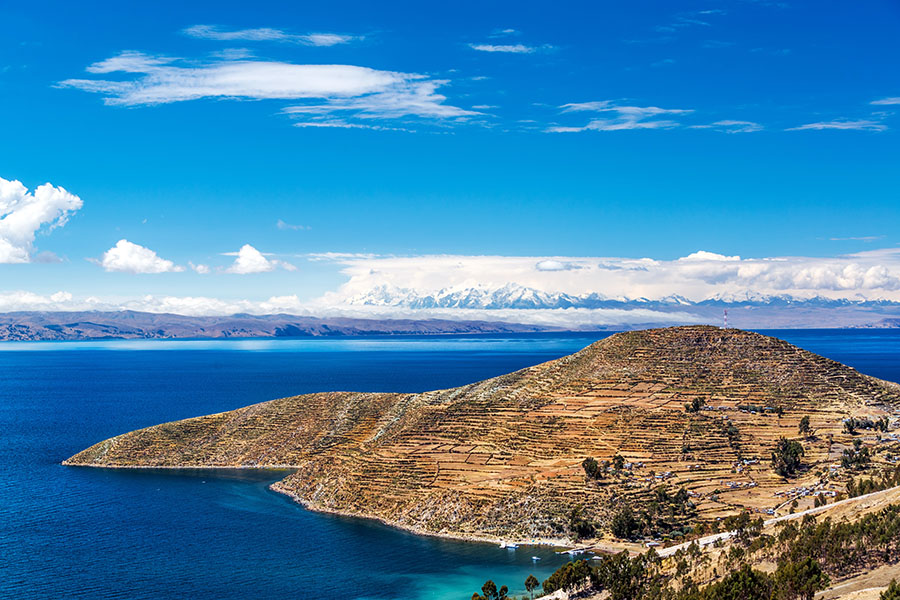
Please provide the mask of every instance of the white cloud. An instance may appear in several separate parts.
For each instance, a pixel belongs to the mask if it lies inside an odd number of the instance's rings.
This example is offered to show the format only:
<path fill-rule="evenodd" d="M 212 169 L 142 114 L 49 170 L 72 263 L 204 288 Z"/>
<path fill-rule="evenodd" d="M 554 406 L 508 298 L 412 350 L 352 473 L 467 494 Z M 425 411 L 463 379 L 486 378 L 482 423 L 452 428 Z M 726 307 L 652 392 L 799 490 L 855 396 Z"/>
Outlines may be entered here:
<path fill-rule="evenodd" d="M 20 290 L 16 291 L 0 292 L 0 312 L 27 311 L 109 311 L 130 310 L 155 313 L 168 313 L 197 316 L 228 315 L 238 313 L 267 314 L 286 312 L 293 314 L 308 314 L 307 310 L 299 301 L 296 296 L 282 296 L 260 301 L 242 300 L 224 300 L 216 298 L 199 296 L 160 296 L 148 295 L 132 298 L 121 299 L 90 297 L 75 297 L 70 292 L 60 291 L 48 296 Z"/>
<path fill-rule="evenodd" d="M 324 121 L 336 114 L 364 118 L 395 118 L 411 116 L 435 119 L 463 118 L 477 113 L 444 103 L 446 97 L 436 92 L 438 88 L 447 84 L 447 80 L 433 80 L 424 75 L 380 70 L 350 65 L 302 64 L 255 60 L 219 60 L 201 64 L 187 63 L 178 59 L 133 52 L 125 52 L 117 56 L 91 65 L 87 70 L 95 74 L 124 73 L 132 77 L 118 80 L 96 79 L 68 79 L 58 84 L 103 95 L 106 104 L 131 106 L 152 105 L 207 98 L 269 100 L 300 100 L 308 103 L 286 108 L 283 112 L 310 122 Z"/>
<path fill-rule="evenodd" d="M 500 44 L 470 43 L 469 46 L 471 49 L 484 52 L 497 53 L 530 54 L 541 51 L 553 50 L 553 46 L 547 44 L 540 46 L 530 46 L 522 44 Z"/>
<path fill-rule="evenodd" d="M 197 273 L 200 274 L 208 274 L 211 272 L 211 268 L 207 265 L 203 264 L 196 264 L 192 262 L 189 262 L 189 267 Z"/>
<path fill-rule="evenodd" d="M 179 266 L 171 261 L 159 257 L 156 252 L 143 246 L 121 239 L 111 248 L 104 253 L 99 261 L 95 261 L 107 271 L 112 272 L 124 272 L 136 274 L 153 274 L 184 271 L 184 267 Z"/>
<path fill-rule="evenodd" d="M 876 105 L 900 105 L 900 97 L 889 97 L 873 101 L 869 104 Z"/>
<path fill-rule="evenodd" d="M 386 118 L 393 119 L 410 116 L 441 119 L 460 118 L 477 115 L 479 113 L 444 104 L 446 97 L 437 93 L 436 89 L 450 82 L 443 80 L 423 80 L 418 76 L 410 76 L 406 79 L 399 77 L 393 83 L 384 86 L 382 91 L 375 91 L 371 93 L 338 95 L 325 99 L 325 103 L 299 105 L 286 108 L 283 112 L 298 118 L 308 118 L 310 124 L 327 123 L 328 116 L 334 114 L 343 114 L 362 119 Z M 342 122 L 342 126 L 358 126 L 359 124 L 347 125 Z"/>
<path fill-rule="evenodd" d="M 55 187 L 47 182 L 31 192 L 18 180 L 7 180 L 0 177 L 0 263 L 27 263 L 33 261 L 34 242 L 37 232 L 43 228 L 48 231 L 65 225 L 70 215 L 82 207 L 82 200 L 61 187 Z M 37 260 L 50 257 L 49 253 L 37 256 Z"/>
<path fill-rule="evenodd" d="M 294 123 L 294 127 L 305 128 L 326 128 L 348 129 L 393 130 L 397 130 L 397 128 L 389 128 L 381 126 L 358 123 L 350 123 L 345 120 L 320 117 L 316 117 L 324 120 L 304 121 Z"/>
<path fill-rule="evenodd" d="M 245 244 L 237 253 L 226 253 L 226 255 L 232 256 L 236 256 L 234 263 L 225 272 L 236 274 L 250 274 L 268 272 L 272 271 L 279 267 L 291 271 L 296 270 L 295 266 L 289 263 L 275 259 L 268 259 L 265 255 L 249 244 Z"/>
<path fill-rule="evenodd" d="M 551 132 L 611 131 L 638 129 L 660 129 L 678 127 L 679 123 L 670 119 L 657 119 L 656 117 L 667 115 L 687 115 L 694 111 L 689 109 L 665 109 L 653 106 L 646 107 L 617 105 L 611 101 L 596 101 L 590 102 L 565 104 L 560 107 L 563 113 L 582 112 L 613 113 L 614 118 L 593 119 L 585 126 L 551 126 L 545 130 Z"/>
<path fill-rule="evenodd" d="M 31 310 L 42 310 L 50 311 L 69 310 L 73 299 L 72 294 L 62 291 L 57 292 L 48 296 L 20 290 L 18 291 L 0 292 L 0 313 Z"/>
<path fill-rule="evenodd" d="M 339 264 L 349 280 L 336 291 L 323 297 L 323 304 L 333 306 L 380 288 L 408 290 L 427 295 L 443 290 L 465 290 L 480 287 L 493 289 L 512 284 L 548 293 L 583 295 L 595 293 L 614 299 L 662 299 L 676 294 L 696 302 L 717 297 L 744 297 L 755 295 L 788 295 L 800 298 L 822 296 L 834 299 L 883 299 L 900 301 L 900 251 L 894 249 L 831 257 L 781 257 L 745 258 L 700 250 L 676 260 L 597 257 L 522 257 L 445 255 L 398 257 L 394 256 L 378 257 L 335 254 L 330 258 Z"/>
<path fill-rule="evenodd" d="M 578 269 L 582 268 L 581 266 L 575 263 L 567 261 L 561 261 L 553 259 L 545 259 L 535 263 L 535 268 L 539 271 L 558 271 Z"/>
<path fill-rule="evenodd" d="M 683 312 L 662 312 L 644 309 L 561 309 L 503 310 L 439 309 L 427 310 L 372 306 L 326 306 L 301 302 L 296 295 L 274 296 L 264 300 L 229 300 L 200 296 L 145 296 L 127 299 L 77 298 L 66 292 L 60 292 L 47 296 L 25 291 L 0 292 L 0 312 L 27 311 L 110 311 L 126 310 L 194 316 L 212 316 L 244 313 L 261 315 L 279 313 L 304 316 L 376 319 L 421 319 L 476 320 L 510 322 L 562 327 L 585 328 L 618 324 L 665 323 L 686 323 L 703 322 L 698 316 Z"/>
<path fill-rule="evenodd" d="M 714 129 L 726 133 L 748 133 L 761 131 L 765 128 L 758 123 L 748 121 L 736 120 L 720 120 L 707 125 L 694 125 L 690 128 L 699 129 Z"/>
<path fill-rule="evenodd" d="M 306 225 L 302 225 L 290 224 L 280 219 L 279 218 L 276 225 L 278 229 L 283 230 L 292 230 L 296 231 L 303 230 L 309 230 L 312 228 Z"/>
<path fill-rule="evenodd" d="M 870 120 L 834 120 L 832 121 L 811 123 L 791 128 L 786 129 L 786 131 L 815 130 L 824 130 L 828 129 L 841 130 L 885 131 L 889 128 L 881 122 Z"/>
<path fill-rule="evenodd" d="M 312 33 L 303 36 L 309 43 L 315 46 L 331 46 L 348 43 L 361 37 L 357 36 L 353 36 L 330 33 Z"/>
<path fill-rule="evenodd" d="M 256 28 L 228 31 L 215 26 L 207 25 L 196 25 L 183 30 L 185 34 L 196 38 L 223 41 L 268 41 L 294 43 L 315 46 L 332 46 L 340 44 L 345 44 L 360 39 L 360 36 L 355 36 L 331 33 L 292 34 L 279 29 L 267 28 Z"/>
<path fill-rule="evenodd" d="M 741 261 L 741 256 L 728 256 L 716 253 L 701 250 L 680 258 L 678 260 L 683 262 L 688 261 Z"/>
<path fill-rule="evenodd" d="M 876 241 L 885 237 L 884 235 L 871 235 L 869 236 L 859 236 L 837 237 L 829 237 L 828 240 L 831 241 L 854 241 L 871 242 Z"/>
<path fill-rule="evenodd" d="M 605 257 L 531 257 L 436 255 L 399 257 L 330 253 L 313 257 L 338 263 L 347 279 L 345 284 L 317 299 L 303 303 L 294 295 L 273 296 L 267 299 L 223 299 L 201 296 L 147 296 L 128 298 L 80 298 L 63 291 L 47 296 L 24 291 L 0 292 L 0 311 L 27 310 L 130 310 L 197 315 L 218 315 L 239 313 L 265 314 L 280 313 L 367 318 L 436 318 L 503 321 L 575 327 L 621 324 L 697 322 L 701 317 L 674 305 L 663 311 L 639 304 L 645 300 L 661 300 L 677 295 L 694 302 L 714 298 L 740 300 L 782 294 L 799 299 L 819 297 L 849 300 L 888 300 L 900 302 L 900 248 L 889 248 L 831 257 L 779 257 L 745 258 L 701 250 L 673 260 Z M 420 308 L 396 302 L 397 294 L 413 293 L 420 299 L 447 293 L 468 297 L 493 290 L 524 300 L 537 297 L 533 292 L 636 301 L 628 308 L 503 308 L 504 304 L 467 308 L 446 304 Z M 247 245 L 236 256 L 243 272 L 257 272 L 283 266 Z M 359 298 L 374 298 L 376 302 L 360 303 Z"/>

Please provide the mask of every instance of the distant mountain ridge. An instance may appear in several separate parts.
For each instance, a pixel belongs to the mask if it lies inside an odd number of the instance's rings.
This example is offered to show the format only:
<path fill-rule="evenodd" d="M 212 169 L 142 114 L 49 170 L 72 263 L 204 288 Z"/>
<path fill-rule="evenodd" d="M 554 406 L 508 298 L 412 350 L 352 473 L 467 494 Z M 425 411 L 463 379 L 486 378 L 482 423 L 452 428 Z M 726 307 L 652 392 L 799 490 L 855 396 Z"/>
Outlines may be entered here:
<path fill-rule="evenodd" d="M 724 311 L 728 311 L 729 324 L 749 329 L 836 328 L 900 328 L 900 303 L 881 300 L 835 300 L 822 297 L 800 298 L 749 293 L 722 295 L 696 302 L 674 294 L 657 300 L 606 297 L 598 291 L 580 295 L 545 291 L 514 284 L 497 286 L 448 287 L 431 293 L 383 285 L 350 297 L 328 309 L 352 311 L 353 317 L 321 317 L 284 314 L 258 315 L 197 316 L 131 311 L 31 311 L 0 313 L 0 341 L 264 337 L 345 336 L 439 334 L 520 333 L 546 331 L 623 330 L 674 325 L 723 324 Z"/>
<path fill-rule="evenodd" d="M 128 311 L 108 312 L 84 311 L 80 312 L 20 312 L 0 314 L 0 341 L 78 340 L 95 339 L 164 339 L 189 338 L 304 337 L 386 335 L 498 333 L 517 333 L 554 330 L 550 327 L 488 321 L 436 319 L 397 319 L 321 318 L 280 314 L 272 315 L 189 316 Z"/>
<path fill-rule="evenodd" d="M 569 308 L 600 309 L 645 308 L 669 310 L 675 307 L 742 306 L 789 306 L 834 307 L 860 306 L 865 307 L 900 307 L 900 303 L 881 300 L 863 300 L 831 299 L 824 297 L 800 298 L 789 295 L 771 295 L 748 292 L 741 294 L 722 294 L 699 301 L 693 301 L 678 295 L 672 295 L 656 300 L 642 298 L 608 297 L 597 291 L 580 295 L 561 292 L 547 292 L 515 284 L 506 284 L 501 286 L 448 287 L 432 292 L 424 292 L 407 288 L 400 288 L 383 285 L 350 297 L 346 301 L 348 305 L 364 306 L 400 307 L 414 309 L 429 309 L 440 308 L 492 310 L 511 309 L 564 309 Z"/>

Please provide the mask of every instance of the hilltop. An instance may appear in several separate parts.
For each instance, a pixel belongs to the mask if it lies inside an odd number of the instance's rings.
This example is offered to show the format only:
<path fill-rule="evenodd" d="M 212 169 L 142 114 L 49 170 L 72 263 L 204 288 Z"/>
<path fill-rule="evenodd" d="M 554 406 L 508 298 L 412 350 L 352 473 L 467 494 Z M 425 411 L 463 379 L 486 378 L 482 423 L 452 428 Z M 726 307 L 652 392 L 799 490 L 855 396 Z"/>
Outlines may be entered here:
<path fill-rule="evenodd" d="M 890 418 L 900 406 L 900 388 L 772 337 L 734 329 L 693 326 L 619 333 L 591 345 L 575 354 L 471 385 L 416 394 L 330 392 L 279 399 L 228 412 L 154 426 L 105 440 L 68 459 L 64 464 L 106 467 L 294 467 L 297 471 L 272 486 L 313 509 L 374 518 L 418 532 L 485 539 L 563 541 L 578 537 L 633 537 L 677 539 L 745 510 L 782 515 L 796 498 L 799 510 L 812 505 L 815 494 L 843 494 L 854 466 L 841 465 L 842 453 L 866 451 L 872 466 L 890 461 L 897 437 L 886 432 L 876 440 L 875 424 L 890 430 Z M 799 469 L 785 478 L 774 471 L 769 458 L 782 437 L 801 441 L 804 451 Z M 644 511 L 641 522 L 622 533 L 622 513 Z M 845 431 L 844 419 L 855 417 L 858 431 Z M 807 416 L 811 430 L 801 436 L 797 426 Z"/>

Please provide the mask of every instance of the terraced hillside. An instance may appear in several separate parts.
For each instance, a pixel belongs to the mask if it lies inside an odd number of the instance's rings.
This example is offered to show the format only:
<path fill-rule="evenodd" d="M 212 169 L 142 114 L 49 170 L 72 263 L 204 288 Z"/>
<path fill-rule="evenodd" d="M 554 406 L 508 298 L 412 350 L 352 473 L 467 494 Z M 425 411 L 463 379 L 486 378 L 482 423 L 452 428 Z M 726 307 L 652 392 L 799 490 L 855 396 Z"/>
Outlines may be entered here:
<path fill-rule="evenodd" d="M 224 413 L 159 425 L 108 439 L 68 459 L 64 464 L 106 467 L 252 467 L 293 466 L 298 470 L 273 486 L 313 509 L 372 517 L 419 532 L 505 540 L 566 539 L 574 536 L 572 509 L 581 504 L 581 518 L 607 532 L 612 515 L 626 505 L 641 506 L 658 487 L 688 490 L 692 521 L 709 522 L 742 509 L 779 511 L 796 496 L 800 504 L 812 502 L 812 492 L 841 493 L 846 480 L 839 458 L 854 436 L 874 451 L 891 444 L 892 433 L 878 440 L 873 431 L 845 433 L 842 420 L 850 416 L 874 419 L 893 415 L 900 406 L 900 388 L 771 337 L 739 330 L 696 326 L 619 333 L 560 359 L 459 388 L 415 394 L 355 393 L 319 393 L 275 400 Z M 776 475 L 768 459 L 781 436 L 800 439 L 806 451 L 800 473 L 789 480 Z M 591 456 L 600 463 L 601 478 L 587 477 L 581 461 Z M 800 437 L 797 423 L 808 416 L 813 433 Z M 890 453 L 874 453 L 874 462 L 890 460 Z"/>

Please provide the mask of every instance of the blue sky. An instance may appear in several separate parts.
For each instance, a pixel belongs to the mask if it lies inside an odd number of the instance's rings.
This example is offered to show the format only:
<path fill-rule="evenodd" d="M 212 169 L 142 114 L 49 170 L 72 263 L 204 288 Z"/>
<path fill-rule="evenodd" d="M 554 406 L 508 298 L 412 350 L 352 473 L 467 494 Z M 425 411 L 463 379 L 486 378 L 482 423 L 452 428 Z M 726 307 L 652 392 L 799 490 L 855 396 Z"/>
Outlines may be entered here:
<path fill-rule="evenodd" d="M 746 259 L 785 259 L 805 274 L 786 283 L 738 281 L 725 292 L 749 289 L 893 298 L 900 287 L 900 168 L 899 4 L 889 0 L 859 3 L 711 0 L 704 2 L 477 2 L 430 6 L 419 3 L 168 3 L 38 2 L 0 7 L 4 33 L 0 40 L 0 179 L 25 186 L 7 189 L 0 230 L 10 247 L 0 268 L 0 309 L 79 306 L 92 297 L 103 307 L 147 297 L 209 300 L 169 305 L 174 310 L 225 310 L 236 302 L 295 296 L 300 304 L 337 291 L 369 261 L 412 256 L 392 285 L 409 286 L 423 269 L 441 280 L 434 256 L 567 257 L 649 258 L 668 264 L 699 251 Z M 608 295 L 634 296 L 629 282 L 587 279 L 548 283 L 534 273 L 515 279 L 523 285 L 595 290 Z M 48 182 L 74 195 L 46 200 L 45 215 L 22 224 L 22 209 L 37 187 Z M 474 263 L 457 285 L 512 283 Z M 672 285 L 671 293 L 709 294 L 711 289 Z M 809 272 L 834 270 L 841 282 Z M 387 283 L 368 277 L 365 286 Z"/>

